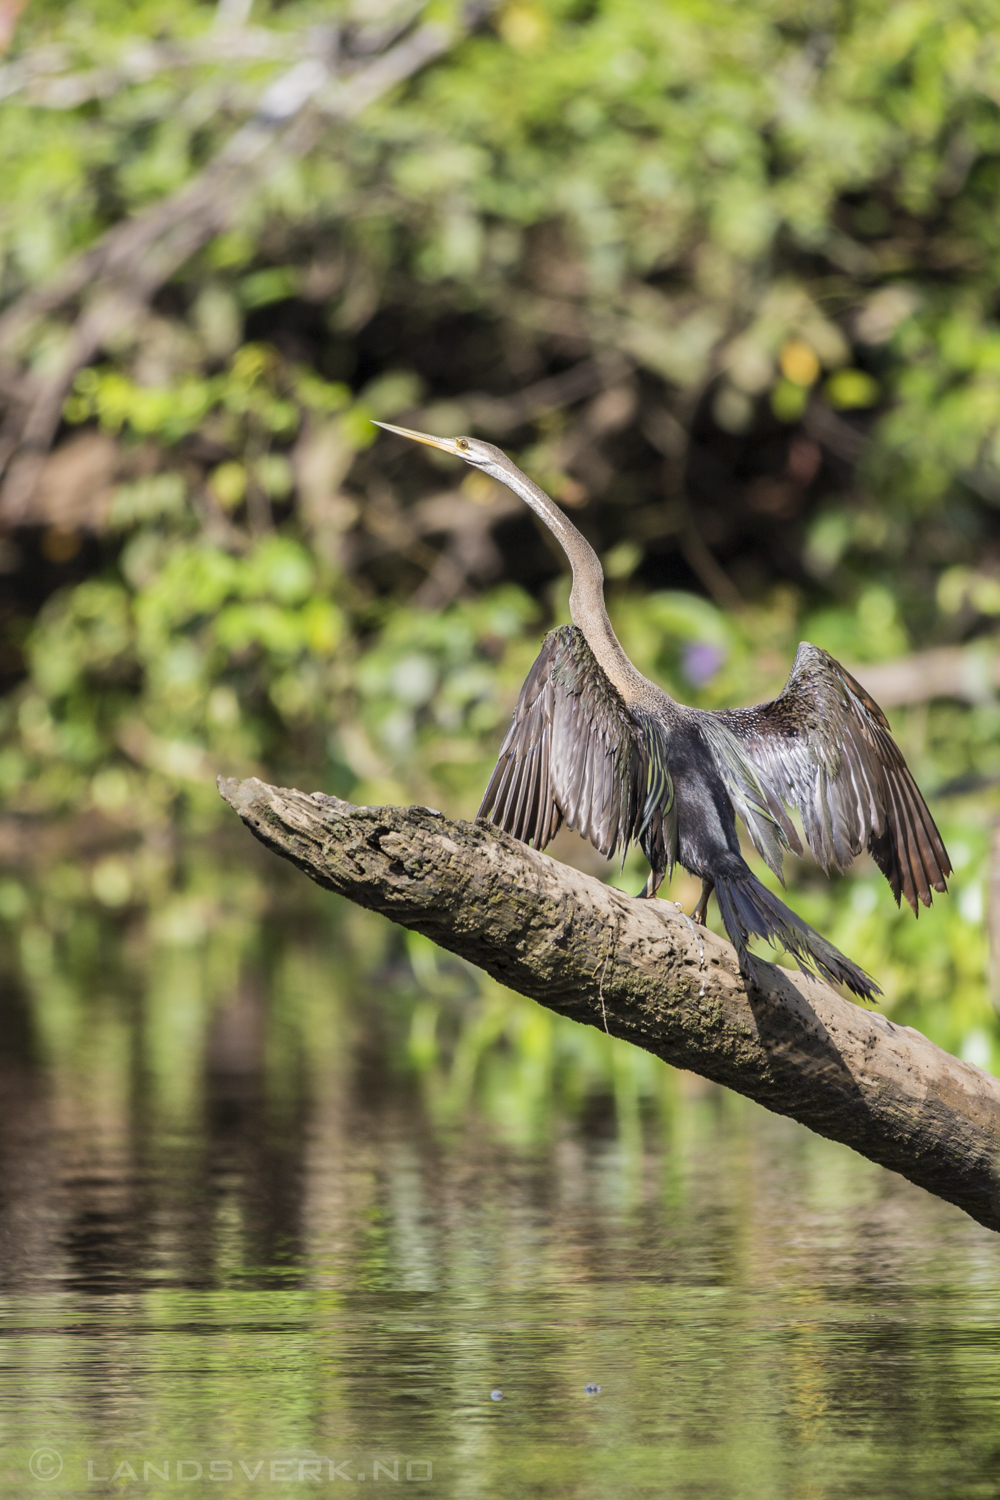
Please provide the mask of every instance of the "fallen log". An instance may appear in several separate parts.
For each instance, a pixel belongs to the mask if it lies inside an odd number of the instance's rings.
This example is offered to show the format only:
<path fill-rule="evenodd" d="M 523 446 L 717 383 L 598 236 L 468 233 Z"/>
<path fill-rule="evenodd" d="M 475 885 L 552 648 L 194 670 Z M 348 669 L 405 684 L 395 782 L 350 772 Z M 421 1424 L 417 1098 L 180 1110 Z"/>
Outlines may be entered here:
<path fill-rule="evenodd" d="M 420 933 L 475 964 L 505 985 L 572 1019 L 605 1029 L 675 1065 L 717 1081 L 899 1173 L 993 1229 L 1000 1229 L 1000 1081 L 938 1048 L 921 1034 L 851 1002 L 821 981 L 761 963 L 759 988 L 746 988 L 732 947 L 665 901 L 638 901 L 487 826 L 452 820 L 426 807 L 358 807 L 333 797 L 220 778 L 219 790 L 258 839 L 321 885 Z"/>

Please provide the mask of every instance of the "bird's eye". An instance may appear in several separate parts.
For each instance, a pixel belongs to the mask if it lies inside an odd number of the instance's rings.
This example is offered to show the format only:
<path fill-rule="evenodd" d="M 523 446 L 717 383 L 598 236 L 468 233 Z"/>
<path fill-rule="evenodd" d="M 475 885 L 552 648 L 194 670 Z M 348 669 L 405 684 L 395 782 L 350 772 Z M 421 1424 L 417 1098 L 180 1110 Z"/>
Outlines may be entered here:
<path fill-rule="evenodd" d="M 469 442 L 464 438 L 457 438 L 457 445 L 460 450 L 465 451 L 469 449 Z"/>

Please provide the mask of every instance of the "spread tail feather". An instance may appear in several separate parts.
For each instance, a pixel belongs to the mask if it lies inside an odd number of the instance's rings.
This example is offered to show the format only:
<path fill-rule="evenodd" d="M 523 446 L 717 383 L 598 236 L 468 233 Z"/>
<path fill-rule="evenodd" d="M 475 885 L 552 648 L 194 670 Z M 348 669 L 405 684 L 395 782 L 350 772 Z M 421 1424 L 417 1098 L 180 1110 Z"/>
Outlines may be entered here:
<path fill-rule="evenodd" d="M 746 867 L 738 873 L 715 876 L 715 892 L 723 922 L 730 939 L 737 951 L 742 972 L 753 975 L 753 962 L 747 950 L 749 936 L 760 936 L 776 946 L 782 946 L 793 955 L 804 972 L 815 972 L 834 984 L 843 984 L 863 999 L 872 1000 L 882 992 L 872 979 L 801 919 L 762 884 Z"/>

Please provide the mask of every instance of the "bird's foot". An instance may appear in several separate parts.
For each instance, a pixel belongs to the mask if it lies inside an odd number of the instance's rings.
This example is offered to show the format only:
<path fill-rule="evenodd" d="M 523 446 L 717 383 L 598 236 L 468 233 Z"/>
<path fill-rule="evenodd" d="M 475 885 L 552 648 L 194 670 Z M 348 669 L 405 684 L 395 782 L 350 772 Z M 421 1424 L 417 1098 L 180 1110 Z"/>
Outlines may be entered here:
<path fill-rule="evenodd" d="M 714 882 L 707 880 L 703 880 L 702 892 L 698 902 L 692 913 L 693 920 L 703 925 L 707 925 L 707 910 L 709 900 L 714 890 Z"/>

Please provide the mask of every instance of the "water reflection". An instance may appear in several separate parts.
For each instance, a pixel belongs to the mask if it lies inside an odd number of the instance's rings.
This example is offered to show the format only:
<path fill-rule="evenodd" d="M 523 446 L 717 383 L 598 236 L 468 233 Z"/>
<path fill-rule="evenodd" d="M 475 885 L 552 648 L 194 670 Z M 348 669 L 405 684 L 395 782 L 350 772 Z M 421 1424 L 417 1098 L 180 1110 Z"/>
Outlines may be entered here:
<path fill-rule="evenodd" d="M 580 1496 L 789 1497 L 989 1495 L 1000 1489 L 1000 1285 L 997 1238 L 889 1174 L 737 1099 L 507 996 L 333 901 L 304 910 L 296 893 L 276 915 L 249 918 L 216 910 L 212 922 L 105 925 L 87 913 L 9 934 L 0 1038 L 0 1414 L 5 1494 L 195 1493 L 242 1493 L 376 1481 L 449 1497 Z"/>

